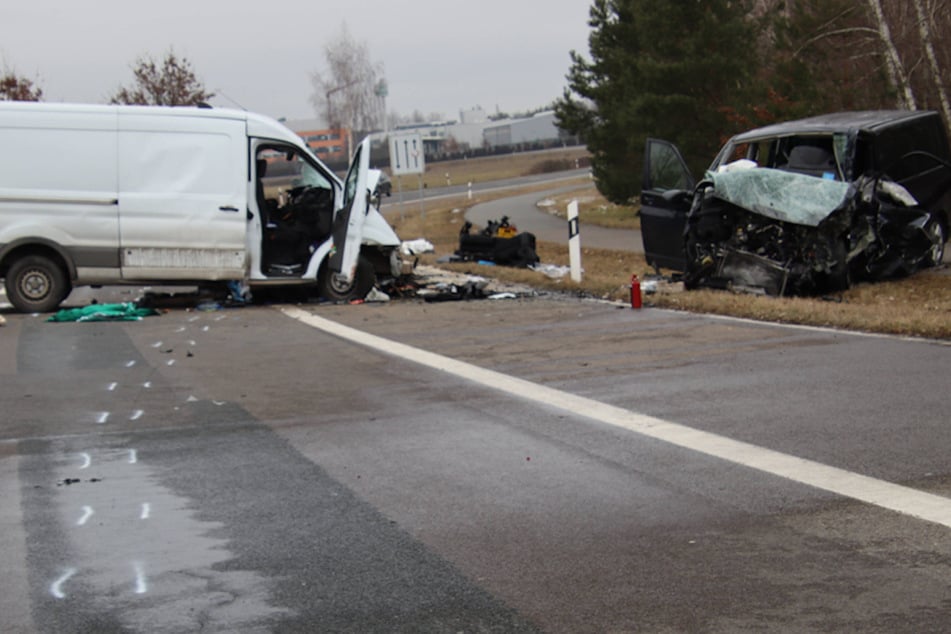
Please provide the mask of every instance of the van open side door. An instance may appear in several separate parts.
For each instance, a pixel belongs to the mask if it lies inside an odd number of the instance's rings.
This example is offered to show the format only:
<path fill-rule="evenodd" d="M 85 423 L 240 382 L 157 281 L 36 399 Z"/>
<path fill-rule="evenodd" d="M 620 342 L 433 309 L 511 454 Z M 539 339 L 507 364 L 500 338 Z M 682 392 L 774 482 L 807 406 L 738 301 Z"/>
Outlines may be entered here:
<path fill-rule="evenodd" d="M 344 199 L 342 208 L 338 210 L 334 219 L 332 233 L 334 248 L 329 259 L 329 267 L 332 274 L 340 276 L 345 282 L 349 282 L 354 278 L 361 247 L 363 226 L 368 210 L 368 181 L 370 150 L 370 138 L 365 138 L 357 148 L 344 182 Z"/>
<path fill-rule="evenodd" d="M 685 269 L 686 260 L 684 250 L 684 229 L 692 201 L 695 182 L 679 150 L 670 142 L 654 139 L 646 139 L 641 198 L 641 229 L 646 259 L 649 265 L 681 271 Z"/>

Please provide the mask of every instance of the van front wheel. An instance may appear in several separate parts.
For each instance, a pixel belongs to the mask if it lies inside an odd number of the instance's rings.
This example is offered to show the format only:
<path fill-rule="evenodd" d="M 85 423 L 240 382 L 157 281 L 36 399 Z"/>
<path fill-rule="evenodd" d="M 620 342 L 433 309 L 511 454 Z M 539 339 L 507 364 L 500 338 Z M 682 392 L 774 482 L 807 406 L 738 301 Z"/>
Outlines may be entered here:
<path fill-rule="evenodd" d="M 320 296 L 331 301 L 348 301 L 364 298 L 372 288 L 375 282 L 375 271 L 373 265 L 362 253 L 358 259 L 354 276 L 349 282 L 344 280 L 336 274 L 329 270 L 326 264 L 322 267 L 318 277 L 318 291 Z"/>
<path fill-rule="evenodd" d="M 48 257 L 37 255 L 31 255 L 19 259 L 11 265 L 6 275 L 5 288 L 8 299 L 19 311 L 27 313 L 39 312 L 43 313 L 54 311 L 70 292 L 71 288 L 64 270 L 55 262 Z"/>

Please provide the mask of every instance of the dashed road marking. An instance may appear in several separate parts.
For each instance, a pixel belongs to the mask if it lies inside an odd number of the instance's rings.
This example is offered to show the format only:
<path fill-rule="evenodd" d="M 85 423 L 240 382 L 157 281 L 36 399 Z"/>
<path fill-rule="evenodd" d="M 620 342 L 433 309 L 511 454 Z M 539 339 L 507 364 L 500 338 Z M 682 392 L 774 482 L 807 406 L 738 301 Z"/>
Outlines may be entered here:
<path fill-rule="evenodd" d="M 82 452 L 80 455 L 83 459 L 83 464 L 78 469 L 84 469 L 88 468 L 91 464 L 91 458 L 90 454 L 86 452 Z"/>
<path fill-rule="evenodd" d="M 91 518 L 95 511 L 89 506 L 82 506 L 83 514 L 77 521 L 77 526 L 81 526 L 85 525 L 87 521 Z"/>
<path fill-rule="evenodd" d="M 151 507 L 150 503 L 143 503 L 141 507 L 140 519 L 144 520 L 149 518 L 151 511 Z"/>
<path fill-rule="evenodd" d="M 129 420 L 132 421 L 138 420 L 144 414 L 144 410 L 138 409 L 137 409 L 130 415 Z"/>
<path fill-rule="evenodd" d="M 50 592 L 55 598 L 60 599 L 66 598 L 66 594 L 62 591 L 62 585 L 77 572 L 75 568 L 68 568 L 64 573 L 51 584 L 50 588 Z"/>
<path fill-rule="evenodd" d="M 135 594 L 143 594 L 147 592 L 147 580 L 141 562 L 133 562 L 133 567 L 135 574 Z"/>
<path fill-rule="evenodd" d="M 658 440 L 812 487 L 951 528 L 951 499 L 845 470 L 650 416 L 645 415 L 470 364 L 351 328 L 295 307 L 281 308 L 284 314 L 305 324 L 341 338 L 511 395 L 515 397 L 533 401 Z"/>
<path fill-rule="evenodd" d="M 100 412 L 97 417 L 96 422 L 98 424 L 103 424 L 107 422 L 109 418 L 110 414 L 109 412 Z"/>

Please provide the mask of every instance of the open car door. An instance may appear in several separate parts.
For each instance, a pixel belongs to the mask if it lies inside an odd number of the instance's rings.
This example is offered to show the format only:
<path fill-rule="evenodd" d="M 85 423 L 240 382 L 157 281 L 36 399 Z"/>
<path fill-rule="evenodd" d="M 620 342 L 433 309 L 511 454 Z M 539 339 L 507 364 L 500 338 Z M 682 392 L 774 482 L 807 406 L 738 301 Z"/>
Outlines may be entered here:
<path fill-rule="evenodd" d="M 361 246 L 363 225 L 368 211 L 368 181 L 370 150 L 370 138 L 365 138 L 356 149 L 344 183 L 344 199 L 342 208 L 338 210 L 333 223 L 332 234 L 334 249 L 329 259 L 329 267 L 332 274 L 340 276 L 347 284 L 354 279 Z"/>
<path fill-rule="evenodd" d="M 646 139 L 641 198 L 641 229 L 645 255 L 648 264 L 656 268 L 665 268 L 681 271 L 685 270 L 684 229 L 692 201 L 695 182 L 679 150 L 670 142 L 654 139 Z"/>

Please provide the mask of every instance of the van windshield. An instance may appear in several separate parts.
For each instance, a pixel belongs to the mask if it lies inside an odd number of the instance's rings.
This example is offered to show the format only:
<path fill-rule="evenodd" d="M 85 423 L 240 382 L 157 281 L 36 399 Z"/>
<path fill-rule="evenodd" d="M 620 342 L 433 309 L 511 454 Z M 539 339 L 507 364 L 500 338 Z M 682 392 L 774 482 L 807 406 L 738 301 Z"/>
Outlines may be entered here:
<path fill-rule="evenodd" d="M 316 187 L 327 189 L 333 189 L 329 180 L 309 162 L 299 155 L 295 155 L 293 160 L 297 163 L 298 178 L 294 180 L 296 186 Z"/>
<path fill-rule="evenodd" d="M 724 146 L 711 166 L 710 171 L 718 171 L 721 167 L 738 160 L 745 159 L 753 161 L 759 166 L 806 174 L 832 180 L 844 180 L 851 171 L 853 146 L 847 133 L 836 133 L 832 134 L 810 134 L 769 137 L 740 142 L 732 140 Z"/>

